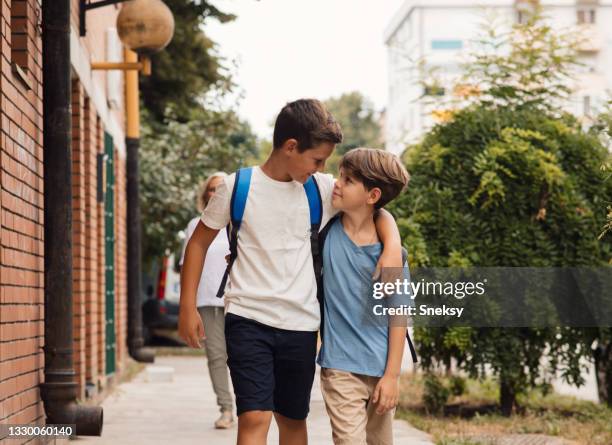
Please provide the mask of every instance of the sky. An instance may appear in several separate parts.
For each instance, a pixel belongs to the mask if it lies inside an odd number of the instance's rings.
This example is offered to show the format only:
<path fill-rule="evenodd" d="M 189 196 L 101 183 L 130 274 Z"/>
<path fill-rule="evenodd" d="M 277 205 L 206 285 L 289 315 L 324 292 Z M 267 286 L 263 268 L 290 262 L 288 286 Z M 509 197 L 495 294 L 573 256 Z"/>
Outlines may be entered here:
<path fill-rule="evenodd" d="M 384 108 L 387 98 L 387 78 L 386 55 L 383 34 L 394 13 L 399 10 L 404 0 L 384 0 L 377 2 L 369 0 L 217 0 L 213 4 L 223 11 L 238 15 L 235 21 L 222 25 L 211 19 L 205 25 L 205 32 L 217 44 L 220 55 L 238 63 L 233 69 L 234 79 L 242 93 L 238 106 L 239 115 L 248 121 L 258 136 L 271 139 L 273 119 L 285 103 L 303 97 L 312 97 L 323 100 L 357 89 L 372 101 L 378 110 Z"/>

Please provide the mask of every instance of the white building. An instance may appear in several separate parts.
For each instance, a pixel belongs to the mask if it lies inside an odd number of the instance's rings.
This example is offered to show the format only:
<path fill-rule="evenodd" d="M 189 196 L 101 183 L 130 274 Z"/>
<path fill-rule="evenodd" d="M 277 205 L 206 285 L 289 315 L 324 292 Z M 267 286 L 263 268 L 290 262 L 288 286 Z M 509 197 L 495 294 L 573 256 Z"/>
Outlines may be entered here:
<path fill-rule="evenodd" d="M 481 27 L 487 16 L 494 15 L 509 24 L 524 20 L 534 0 L 477 0 L 473 2 L 462 0 L 406 0 L 389 24 L 384 37 L 387 48 L 389 97 L 385 116 L 385 131 L 386 149 L 397 153 L 402 151 L 408 143 L 415 141 L 435 123 L 431 115 L 432 108 L 422 96 L 424 92 L 421 83 L 431 67 L 440 67 L 438 72 L 444 83 L 450 83 L 460 75 L 460 64 L 472 41 L 481 34 Z M 577 80 L 575 91 L 568 106 L 570 111 L 578 115 L 592 115 L 595 109 L 609 99 L 609 90 L 612 85 L 612 6 L 612 0 L 541 0 L 541 4 L 545 15 L 555 27 L 564 28 L 575 26 L 588 38 L 581 48 L 580 59 L 585 65 L 583 72 Z M 425 65 L 419 64 L 424 59 Z"/>

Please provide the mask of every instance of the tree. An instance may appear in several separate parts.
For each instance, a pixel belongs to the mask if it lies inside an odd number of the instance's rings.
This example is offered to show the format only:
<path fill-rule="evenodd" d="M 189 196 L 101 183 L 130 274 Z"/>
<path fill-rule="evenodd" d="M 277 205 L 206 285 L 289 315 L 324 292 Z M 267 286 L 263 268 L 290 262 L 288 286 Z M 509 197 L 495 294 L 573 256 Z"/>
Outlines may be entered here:
<path fill-rule="evenodd" d="M 327 163 L 327 169 L 332 172 L 336 173 L 338 164 L 342 155 L 352 148 L 363 147 L 382 148 L 383 143 L 381 133 L 381 129 L 378 121 L 379 115 L 375 111 L 371 102 L 359 92 L 355 91 L 353 92 L 345 93 L 336 98 L 331 98 L 325 101 L 325 105 L 341 126 L 343 134 L 343 142 L 339 144 Z"/>
<path fill-rule="evenodd" d="M 244 164 L 245 158 L 257 156 L 258 142 L 249 125 L 243 122 L 232 112 L 207 111 L 201 108 L 192 111 L 194 118 L 186 123 L 173 120 L 163 124 L 148 119 L 149 124 L 143 126 L 142 144 L 140 156 L 141 174 L 140 196 L 143 227 L 143 255 L 146 260 L 152 260 L 164 254 L 167 249 L 174 250 L 178 247 L 179 241 L 176 235 L 197 212 L 196 203 L 196 194 L 198 186 L 208 175 L 218 171 L 232 172 Z"/>
<path fill-rule="evenodd" d="M 153 56 L 152 76 L 148 77 L 141 76 L 142 98 L 143 105 L 141 109 L 142 135 L 140 154 L 140 194 L 143 230 L 143 252 L 146 263 L 177 247 L 179 241 L 176 235 L 196 213 L 195 198 L 197 187 L 207 175 L 219 170 L 230 172 L 244 164 L 246 159 L 257 157 L 258 142 L 248 123 L 240 120 L 234 110 L 222 108 L 220 99 L 230 92 L 233 85 L 230 74 L 215 49 L 215 43 L 208 38 L 203 30 L 206 21 L 213 18 L 225 23 L 235 17 L 219 10 L 208 1 L 166 0 L 175 17 L 175 32 L 173 40 L 165 50 Z"/>
<path fill-rule="evenodd" d="M 141 95 L 144 106 L 148 111 L 148 117 L 162 122 L 170 109 L 174 119 L 184 122 L 191 118 L 191 111 L 201 106 L 203 95 L 210 90 L 218 90 L 222 93 L 231 89 L 232 85 L 230 76 L 220 57 L 215 51 L 216 47 L 215 43 L 207 37 L 203 29 L 207 20 L 214 19 L 224 23 L 235 19 L 233 15 L 222 12 L 208 1 L 178 0 L 164 0 L 175 18 L 175 32 L 172 40 L 166 49 L 152 56 L 152 75 L 140 77 Z"/>
<path fill-rule="evenodd" d="M 609 151 L 612 151 L 612 101 L 609 101 L 606 108 L 601 112 L 592 128 L 592 131 L 599 135 L 602 141 L 602 143 L 608 147 Z M 602 229 L 599 239 L 603 239 L 612 232 L 612 201 L 606 201 L 607 219 L 606 224 Z M 610 160 L 602 165 L 602 169 L 607 175 L 605 179 L 607 181 L 612 180 L 612 162 Z"/>
<path fill-rule="evenodd" d="M 569 266 L 606 264 L 612 253 L 610 243 L 597 243 L 595 232 L 606 220 L 600 204 L 612 194 L 611 185 L 603 181 L 600 167 L 609 154 L 597 137 L 585 131 L 577 119 L 563 111 L 560 105 L 568 91 L 566 85 L 573 66 L 572 45 L 556 35 L 537 13 L 526 25 L 516 25 L 512 31 L 499 38 L 495 29 L 488 30 L 491 52 L 477 53 L 462 84 L 473 86 L 460 98 L 464 107 L 449 110 L 446 121 L 435 126 L 420 143 L 408 149 L 405 158 L 412 178 L 409 189 L 392 207 L 409 251 L 412 265 L 446 266 Z M 448 364 L 455 358 L 459 367 L 475 377 L 483 377 L 486 366 L 499 379 L 501 412 L 508 416 L 514 411 L 518 394 L 547 380 L 559 369 L 566 380 L 575 384 L 582 384 L 580 359 L 591 355 L 593 335 L 585 330 L 565 328 L 417 328 L 416 336 L 423 365 L 429 369 L 437 362 Z"/>
<path fill-rule="evenodd" d="M 595 365 L 595 372 L 598 389 L 599 400 L 612 408 L 612 327 L 595 329 L 584 330 L 585 341 L 595 345 L 593 353 Z M 596 122 L 591 129 L 593 133 L 599 136 L 603 144 L 608 147 L 609 152 L 612 145 L 612 102 L 609 102 L 606 109 L 600 113 Z M 603 243 L 609 243 L 612 231 L 612 203 L 610 200 L 611 195 L 605 200 L 607 214 L 606 218 L 606 222 L 598 238 Z M 612 175 L 612 161 L 609 156 L 605 163 L 601 167 L 605 177 L 604 181 L 610 182 Z M 609 263 L 612 264 L 612 258 L 609 258 Z"/>

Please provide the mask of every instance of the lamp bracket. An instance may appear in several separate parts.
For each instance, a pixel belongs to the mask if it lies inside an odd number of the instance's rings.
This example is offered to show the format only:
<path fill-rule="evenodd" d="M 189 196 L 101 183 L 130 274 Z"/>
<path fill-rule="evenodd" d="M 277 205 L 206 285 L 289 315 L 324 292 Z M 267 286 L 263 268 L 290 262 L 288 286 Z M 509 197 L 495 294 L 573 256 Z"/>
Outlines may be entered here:
<path fill-rule="evenodd" d="M 80 36 L 82 37 L 86 35 L 86 12 L 90 10 L 115 4 L 124 2 L 128 0 L 100 0 L 96 1 L 90 0 L 80 0 L 79 5 Z"/>

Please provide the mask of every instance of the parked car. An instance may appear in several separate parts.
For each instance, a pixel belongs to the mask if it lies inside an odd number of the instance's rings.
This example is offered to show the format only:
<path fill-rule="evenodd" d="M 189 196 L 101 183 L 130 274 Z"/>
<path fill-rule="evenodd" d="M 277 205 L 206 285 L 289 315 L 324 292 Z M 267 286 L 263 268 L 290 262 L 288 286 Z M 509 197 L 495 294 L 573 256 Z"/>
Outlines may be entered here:
<path fill-rule="evenodd" d="M 156 283 L 150 283 L 147 287 L 147 297 L 143 303 L 142 309 L 145 343 L 150 343 L 153 336 L 169 337 L 180 342 L 177 332 L 180 295 L 180 274 L 178 264 L 178 254 L 171 253 L 162 258 L 159 264 Z"/>

